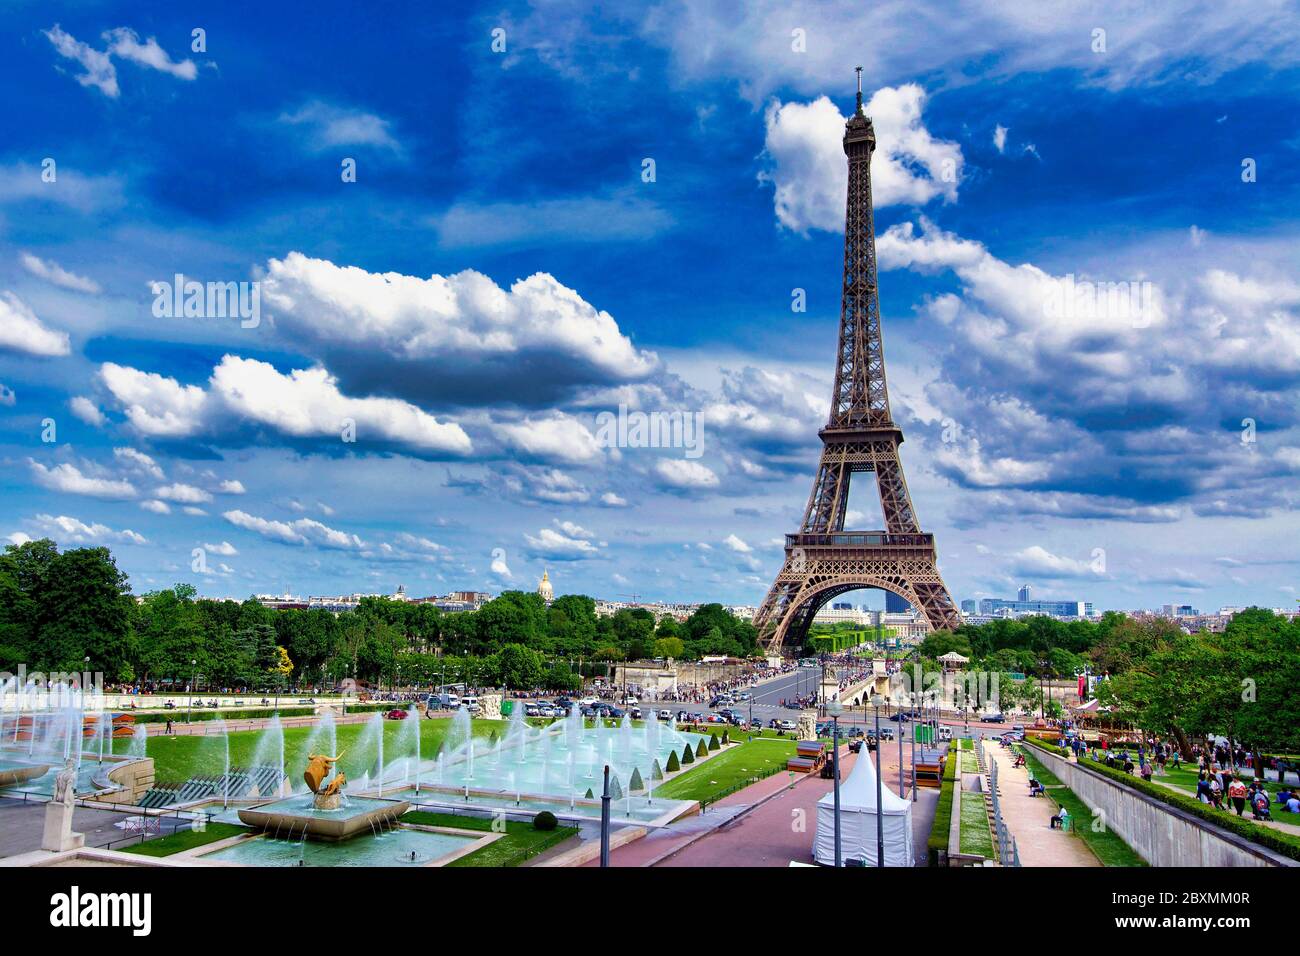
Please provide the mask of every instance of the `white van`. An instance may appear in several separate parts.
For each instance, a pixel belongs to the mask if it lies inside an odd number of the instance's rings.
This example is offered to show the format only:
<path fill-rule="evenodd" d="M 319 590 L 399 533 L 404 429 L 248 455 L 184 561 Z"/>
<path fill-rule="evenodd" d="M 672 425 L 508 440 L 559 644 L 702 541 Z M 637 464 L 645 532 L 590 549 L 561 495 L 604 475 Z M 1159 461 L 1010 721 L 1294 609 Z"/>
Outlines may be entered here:
<path fill-rule="evenodd" d="M 950 727 L 946 726 L 941 726 L 938 730 L 938 741 L 952 741 L 952 731 Z"/>
<path fill-rule="evenodd" d="M 480 705 L 477 697 L 467 696 L 460 700 L 460 705 L 464 707 L 471 715 L 476 714 L 481 710 Z"/>

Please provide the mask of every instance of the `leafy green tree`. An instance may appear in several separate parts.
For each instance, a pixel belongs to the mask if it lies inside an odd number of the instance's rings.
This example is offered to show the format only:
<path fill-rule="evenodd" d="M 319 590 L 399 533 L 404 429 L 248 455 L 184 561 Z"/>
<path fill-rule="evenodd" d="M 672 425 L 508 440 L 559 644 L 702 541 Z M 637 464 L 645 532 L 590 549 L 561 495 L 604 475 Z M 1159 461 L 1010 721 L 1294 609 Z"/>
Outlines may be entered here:
<path fill-rule="evenodd" d="M 109 681 L 131 678 L 134 645 L 131 627 L 132 605 L 127 576 L 118 569 L 108 548 L 74 548 L 53 558 L 38 593 L 39 644 L 47 669 L 78 671 L 85 669 L 84 658 L 89 657 L 89 669 L 103 673 Z"/>
<path fill-rule="evenodd" d="M 531 689 L 541 685 L 545 674 L 544 659 L 538 652 L 519 644 L 508 644 L 496 656 L 496 667 L 500 681 L 506 688 L 521 689 Z"/>

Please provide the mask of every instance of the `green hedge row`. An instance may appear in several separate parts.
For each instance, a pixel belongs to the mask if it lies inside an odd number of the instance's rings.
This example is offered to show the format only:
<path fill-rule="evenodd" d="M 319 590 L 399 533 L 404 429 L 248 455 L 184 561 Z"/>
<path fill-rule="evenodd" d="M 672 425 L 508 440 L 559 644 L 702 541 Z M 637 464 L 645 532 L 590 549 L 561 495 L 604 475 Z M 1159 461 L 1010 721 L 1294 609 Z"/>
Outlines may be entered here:
<path fill-rule="evenodd" d="M 267 718 L 277 712 L 272 708 L 235 709 L 219 711 L 196 711 L 187 718 L 187 708 L 179 707 L 171 711 L 142 713 L 135 715 L 135 723 L 161 723 L 170 719 L 176 722 L 197 722 L 221 719 L 229 721 L 234 719 Z M 282 708 L 278 712 L 281 717 L 312 716 L 316 710 L 311 707 L 296 707 L 294 708 Z"/>
<path fill-rule="evenodd" d="M 1153 798 L 1220 827 L 1261 846 L 1266 847 L 1290 858 L 1300 860 L 1300 837 L 1256 824 L 1245 818 L 1239 818 L 1233 813 L 1217 810 L 1191 796 L 1154 784 L 1149 784 L 1141 778 L 1107 766 L 1103 763 L 1086 760 L 1079 765 L 1118 782 Z M 1068 760 L 1070 752 L 1036 737 L 1026 736 L 1026 743 Z"/>
<path fill-rule="evenodd" d="M 929 863 L 933 866 L 938 864 L 940 854 L 947 852 L 953 806 L 959 756 L 956 751 L 950 751 L 946 760 L 942 777 L 941 791 L 927 844 Z"/>

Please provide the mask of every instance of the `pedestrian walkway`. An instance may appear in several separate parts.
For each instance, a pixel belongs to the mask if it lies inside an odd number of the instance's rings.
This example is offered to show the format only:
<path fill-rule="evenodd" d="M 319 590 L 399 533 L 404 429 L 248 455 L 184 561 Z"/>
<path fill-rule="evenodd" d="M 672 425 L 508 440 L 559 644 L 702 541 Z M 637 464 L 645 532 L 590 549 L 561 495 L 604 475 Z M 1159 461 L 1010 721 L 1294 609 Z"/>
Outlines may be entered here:
<path fill-rule="evenodd" d="M 1049 799 L 1029 797 L 1028 776 L 1026 767 L 1014 768 L 1011 750 L 995 745 L 990 745 L 985 748 L 986 759 L 997 762 L 1002 819 L 1016 842 L 1021 864 L 1027 867 L 1051 866 L 1056 867 L 1095 867 L 1101 864 L 1080 838 L 1070 833 L 1050 827 L 1050 817 L 1058 806 Z M 1072 825 L 1088 825 L 1089 821 L 1074 820 Z"/>
<path fill-rule="evenodd" d="M 1300 825 L 1277 819 L 1266 821 L 1256 820 L 1248 813 L 1240 818 L 1261 826 L 1295 835 L 1300 835 Z M 1185 789 L 1160 779 L 1156 775 L 1151 782 L 1171 790 L 1184 796 L 1195 797 Z M 1280 812 L 1279 806 L 1274 802 L 1270 807 L 1270 811 L 1275 815 Z M 1237 816 L 1234 810 L 1225 811 L 1225 815 Z"/>
<path fill-rule="evenodd" d="M 783 771 L 715 802 L 705 813 L 679 822 L 611 851 L 611 866 L 719 867 L 724 866 L 788 866 L 791 861 L 811 862 L 817 817 L 817 801 L 832 789 L 833 782 L 815 774 L 792 777 Z M 938 801 L 938 790 L 922 788 L 913 809 L 913 838 L 917 866 L 925 866 L 926 844 Z M 897 780 L 897 753 L 886 747 L 883 780 Z M 857 758 L 844 747 L 841 752 L 841 778 L 848 777 Z M 598 866 L 598 860 L 586 865 Z M 905 760 L 911 760 L 905 749 Z"/>

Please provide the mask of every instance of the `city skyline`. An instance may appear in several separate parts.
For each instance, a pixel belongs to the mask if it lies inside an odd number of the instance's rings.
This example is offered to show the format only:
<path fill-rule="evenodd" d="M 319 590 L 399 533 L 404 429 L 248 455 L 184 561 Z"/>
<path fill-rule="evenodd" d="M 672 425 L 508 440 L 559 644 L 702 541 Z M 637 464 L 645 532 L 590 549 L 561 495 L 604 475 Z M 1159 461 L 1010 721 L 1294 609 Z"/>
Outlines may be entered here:
<path fill-rule="evenodd" d="M 583 14 L 555 3 L 506 4 L 502 11 L 399 13 L 382 37 L 326 27 L 344 8 L 291 27 L 299 39 L 287 53 L 235 13 L 179 6 L 133 15 L 22 4 L 11 10 L 0 103 L 14 122 L 0 157 L 0 539 L 109 545 L 138 594 L 183 580 L 214 596 L 294 592 L 530 590 L 548 567 L 558 593 L 756 606 L 781 563 L 783 535 L 798 522 L 830 402 L 843 235 L 843 124 L 853 107 L 852 68 L 865 58 L 850 37 L 893 37 L 865 62 L 864 98 L 877 130 L 875 213 L 888 370 L 910 488 L 955 599 L 1076 594 L 1099 608 L 1294 606 L 1300 442 L 1300 294 L 1293 267 L 1300 193 L 1296 24 L 1241 21 L 1210 3 L 1195 8 L 1207 31 L 1182 37 L 1182 11 L 1106 14 L 1109 42 L 1098 52 L 1091 19 L 1062 13 L 1050 27 L 984 11 L 924 33 L 846 5 L 801 11 L 779 32 L 767 3 L 733 15 L 661 2 L 657 17 Z M 185 317 L 184 282 L 237 283 L 231 317 Z M 998 31 L 1000 55 L 969 67 L 986 30 Z M 881 527 L 878 502 L 863 499 L 854 527 Z M 682 39 L 686 30 L 717 34 L 710 55 Z"/>

